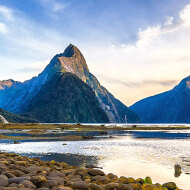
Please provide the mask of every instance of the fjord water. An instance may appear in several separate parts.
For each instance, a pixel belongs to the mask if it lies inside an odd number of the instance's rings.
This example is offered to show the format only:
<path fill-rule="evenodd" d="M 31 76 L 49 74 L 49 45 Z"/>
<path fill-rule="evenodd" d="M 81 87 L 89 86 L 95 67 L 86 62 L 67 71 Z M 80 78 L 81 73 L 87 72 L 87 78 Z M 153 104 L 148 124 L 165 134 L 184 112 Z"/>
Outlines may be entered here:
<path fill-rule="evenodd" d="M 59 161 L 63 161 L 73 165 L 84 166 L 88 164 L 93 164 L 104 168 L 102 169 L 107 173 L 111 172 L 120 176 L 131 176 L 136 178 L 141 177 L 151 176 L 154 183 L 162 183 L 170 181 L 176 182 L 178 186 L 184 190 L 189 190 L 190 180 L 190 175 L 185 173 L 190 173 L 190 130 L 178 131 L 111 131 L 111 130 L 101 136 L 99 131 L 86 131 L 84 132 L 70 131 L 58 134 L 61 135 L 73 134 L 78 135 L 92 135 L 98 137 L 92 140 L 82 141 L 54 141 L 50 140 L 34 142 L 35 141 L 24 141 L 20 144 L 13 144 L 9 142 L 1 141 L 0 148 L 1 151 L 14 152 L 31 156 L 39 156 L 44 160 L 49 160 L 53 159 Z M 174 165 L 179 163 L 182 167 L 182 174 L 176 178 L 174 175 Z M 49 133 L 48 136 L 59 135 L 55 134 Z M 11 135 L 19 135 L 15 133 Z"/>

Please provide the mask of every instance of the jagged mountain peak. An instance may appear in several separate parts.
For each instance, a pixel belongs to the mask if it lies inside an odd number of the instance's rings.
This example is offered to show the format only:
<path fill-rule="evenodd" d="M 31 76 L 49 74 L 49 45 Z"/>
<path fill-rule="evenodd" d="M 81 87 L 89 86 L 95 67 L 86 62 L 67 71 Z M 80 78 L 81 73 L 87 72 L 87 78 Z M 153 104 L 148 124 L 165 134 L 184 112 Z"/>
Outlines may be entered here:
<path fill-rule="evenodd" d="M 82 54 L 78 48 L 72 44 L 70 44 L 64 51 L 63 55 L 66 57 L 75 57 L 83 55 Z"/>
<path fill-rule="evenodd" d="M 65 51 L 64 52 L 56 55 L 53 58 L 50 62 L 50 63 L 46 68 L 43 73 L 48 73 L 49 76 L 53 76 L 56 72 L 69 72 L 75 74 L 84 81 L 86 80 L 86 75 L 89 71 L 86 61 L 83 55 L 77 47 L 71 44 L 65 49 Z"/>

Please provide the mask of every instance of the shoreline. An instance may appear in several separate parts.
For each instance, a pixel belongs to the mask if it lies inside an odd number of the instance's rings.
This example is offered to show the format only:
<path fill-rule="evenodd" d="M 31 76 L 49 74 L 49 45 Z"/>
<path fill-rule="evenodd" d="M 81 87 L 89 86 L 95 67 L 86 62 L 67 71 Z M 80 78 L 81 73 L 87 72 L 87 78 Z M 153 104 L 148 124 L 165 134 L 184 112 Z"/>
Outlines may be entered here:
<path fill-rule="evenodd" d="M 187 130 L 189 129 L 190 131 L 190 126 L 188 126 L 181 124 L 168 124 L 168 126 L 164 126 L 164 124 L 160 124 L 158 127 L 159 124 L 147 124 L 149 125 L 143 124 L 123 124 L 122 127 L 119 123 L 117 127 L 117 124 L 102 124 L 98 125 L 88 124 L 45 124 L 25 123 L 12 123 L 4 124 L 0 123 L 0 130 L 6 130 L 21 129 L 25 130 L 29 129 L 48 130 L 52 130 L 56 129 L 65 130 L 82 130 L 80 129 L 87 130 L 132 130 Z"/>
<path fill-rule="evenodd" d="M 86 168 L 74 167 L 62 162 L 57 162 L 53 160 L 49 161 L 42 161 L 38 158 L 30 158 L 13 153 L 8 153 L 0 152 L 0 189 L 10 190 L 23 189 L 32 189 L 49 190 L 47 189 L 56 190 L 116 190 L 179 190 L 174 182 L 170 182 L 163 184 L 152 184 L 152 181 L 150 177 L 142 178 L 135 179 L 131 177 L 118 176 L 111 173 L 106 175 L 102 170 L 98 169 L 94 169 L 95 166 L 86 166 Z"/>
<path fill-rule="evenodd" d="M 39 135 L 44 135 L 49 133 L 60 134 L 69 132 L 73 131 L 80 132 L 98 132 L 102 135 L 107 134 L 109 130 L 116 131 L 127 131 L 131 132 L 136 131 L 153 131 L 158 132 L 171 131 L 175 131 L 190 130 L 190 126 L 171 126 L 167 127 L 159 126 L 145 126 L 141 125 L 141 126 L 132 125 L 124 126 L 124 127 L 112 125 L 107 126 L 102 124 L 103 125 L 98 125 L 76 124 L 34 124 L 32 123 L 28 124 L 11 123 L 7 124 L 0 124 L 0 140 L 11 140 L 17 142 L 15 141 L 24 140 L 55 140 L 70 141 L 74 141 L 89 140 L 94 139 L 94 136 L 85 136 L 73 134 L 69 135 L 62 136 L 44 137 Z M 19 133 L 19 135 L 13 136 L 5 134 L 8 133 Z M 28 134 L 24 136 L 23 135 L 24 133 Z M 114 138 L 111 136 L 110 134 L 110 138 Z"/>

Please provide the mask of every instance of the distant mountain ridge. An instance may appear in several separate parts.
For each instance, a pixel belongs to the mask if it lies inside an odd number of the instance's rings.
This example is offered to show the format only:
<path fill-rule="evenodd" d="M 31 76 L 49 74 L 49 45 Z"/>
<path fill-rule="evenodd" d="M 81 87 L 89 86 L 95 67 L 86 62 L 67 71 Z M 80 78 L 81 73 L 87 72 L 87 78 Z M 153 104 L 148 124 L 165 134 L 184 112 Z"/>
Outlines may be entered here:
<path fill-rule="evenodd" d="M 70 44 L 63 53 L 55 55 L 43 72 L 38 75 L 38 76 L 31 79 L 22 83 L 18 83 L 17 85 L 6 88 L 0 90 L 0 106 L 2 109 L 21 114 L 29 110 L 30 105 L 33 100 L 45 85 L 54 77 L 56 73 L 72 73 L 79 77 L 82 81 L 86 83 L 92 88 L 101 107 L 106 113 L 108 117 L 110 122 L 117 123 L 124 123 L 128 122 L 133 123 L 139 122 L 138 116 L 126 106 L 118 100 L 114 98 L 114 96 L 110 93 L 103 87 L 101 85 L 95 76 L 91 74 L 89 70 L 84 57 L 77 47 L 71 44 Z"/>
<path fill-rule="evenodd" d="M 185 78 L 182 81 L 172 89 L 166 92 L 153 96 L 144 99 L 139 101 L 131 106 L 130 108 L 139 115 L 140 119 L 142 123 L 190 123 L 190 76 L 189 76 Z"/>

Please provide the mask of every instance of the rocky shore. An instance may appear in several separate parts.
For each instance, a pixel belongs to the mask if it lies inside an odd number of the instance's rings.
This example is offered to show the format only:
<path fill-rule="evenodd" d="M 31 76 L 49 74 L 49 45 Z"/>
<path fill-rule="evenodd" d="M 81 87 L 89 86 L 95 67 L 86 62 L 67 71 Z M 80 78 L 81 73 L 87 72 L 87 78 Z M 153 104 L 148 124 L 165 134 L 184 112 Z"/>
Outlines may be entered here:
<path fill-rule="evenodd" d="M 111 173 L 106 175 L 102 170 L 90 168 L 80 168 L 72 166 L 62 162 L 50 161 L 42 161 L 38 158 L 33 158 L 21 157 L 20 155 L 12 153 L 6 153 L 0 152 L 0 190 L 15 190 L 20 189 L 27 190 L 31 189 L 48 190 L 113 190 L 179 190 L 175 183 L 171 182 L 163 184 L 152 184 L 152 181 L 150 177 L 142 178 L 135 179 L 131 177 L 118 176 Z"/>

